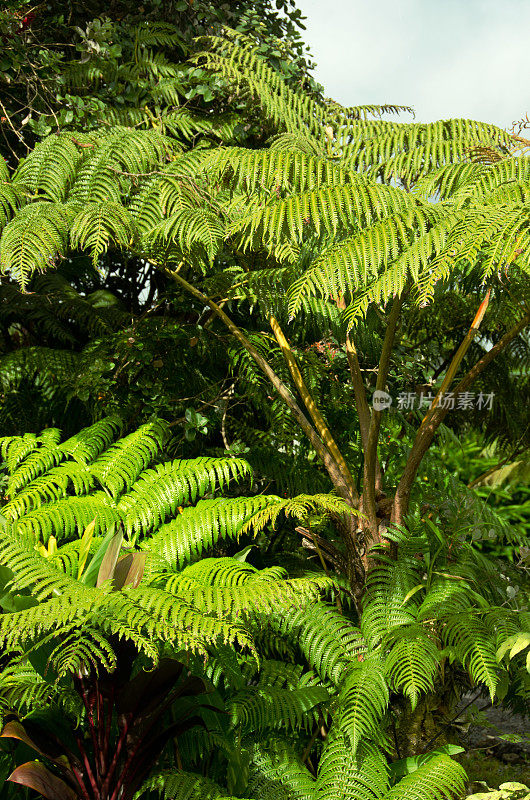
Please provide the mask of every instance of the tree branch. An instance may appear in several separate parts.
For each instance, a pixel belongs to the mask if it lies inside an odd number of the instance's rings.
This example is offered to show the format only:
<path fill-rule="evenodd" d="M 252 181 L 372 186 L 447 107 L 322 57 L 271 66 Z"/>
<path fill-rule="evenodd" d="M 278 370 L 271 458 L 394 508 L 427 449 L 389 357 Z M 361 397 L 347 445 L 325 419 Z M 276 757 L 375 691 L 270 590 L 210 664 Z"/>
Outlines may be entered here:
<path fill-rule="evenodd" d="M 430 409 L 418 430 L 395 494 L 391 517 L 392 523 L 401 524 L 408 511 L 411 488 L 421 461 L 431 444 L 437 429 L 450 409 L 437 406 Z M 504 335 L 468 372 L 457 385 L 453 393 L 455 397 L 468 388 L 478 376 L 511 342 L 530 322 L 530 311 L 519 322 L 508 331 Z M 466 337 L 466 341 L 470 334 L 476 335 L 477 329 L 472 326 Z M 435 399 L 440 396 L 440 391 Z M 473 325 L 478 324 L 474 321 Z"/>
<path fill-rule="evenodd" d="M 321 438 L 342 472 L 346 482 L 350 486 L 351 504 L 357 506 L 359 500 L 352 475 L 323 417 L 306 385 L 297 363 L 295 357 L 279 324 L 275 318 L 271 316 L 270 321 L 271 327 L 281 349 L 292 376 L 297 389 L 308 411 Z"/>
<path fill-rule="evenodd" d="M 346 350 L 350 374 L 354 391 L 357 412 L 358 416 L 363 452 L 366 452 L 368 445 L 368 440 L 371 417 L 370 410 L 368 404 L 365 387 L 361 371 L 356 348 L 349 335 L 347 335 L 345 340 Z M 375 473 L 375 491 L 376 495 L 382 491 L 382 473 L 379 460 L 376 456 Z"/>
<path fill-rule="evenodd" d="M 364 456 L 363 496 L 362 509 L 368 519 L 368 530 L 369 536 L 365 543 L 365 548 L 367 553 L 371 545 L 379 541 L 378 527 L 376 513 L 376 504 L 375 481 L 377 454 L 380 426 L 382 412 L 374 407 L 372 410 L 367 443 Z M 390 365 L 390 360 L 400 314 L 405 297 L 404 293 L 394 298 L 388 321 L 380 359 L 375 391 L 383 391 L 386 384 Z"/>
<path fill-rule="evenodd" d="M 288 406 L 300 427 L 306 435 L 319 456 L 335 488 L 343 499 L 351 502 L 350 488 L 331 454 L 299 406 L 289 390 L 266 361 L 242 332 L 216 303 L 185 280 L 177 271 L 166 268 L 165 272 L 178 283 L 189 293 L 211 308 L 224 323 L 231 333 L 241 344 L 257 364 L 273 386 L 285 404 Z"/>

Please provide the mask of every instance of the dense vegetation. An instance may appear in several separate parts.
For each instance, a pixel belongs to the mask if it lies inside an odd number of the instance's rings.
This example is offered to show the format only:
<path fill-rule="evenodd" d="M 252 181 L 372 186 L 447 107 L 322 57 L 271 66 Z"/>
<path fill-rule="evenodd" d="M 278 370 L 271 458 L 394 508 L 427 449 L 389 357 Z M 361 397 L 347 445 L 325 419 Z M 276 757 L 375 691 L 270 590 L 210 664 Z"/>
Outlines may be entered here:
<path fill-rule="evenodd" d="M 2 524 L 0 539 L 0 683 L 2 796 L 95 800 L 232 797 L 253 800 L 429 800 L 464 797 L 466 784 L 456 726 L 463 694 L 484 697 L 528 715 L 530 694 L 528 382 L 530 142 L 485 123 L 461 119 L 428 124 L 385 119 L 411 110 L 392 106 L 343 107 L 323 98 L 296 27 L 301 15 L 290 3 L 218 4 L 207 2 L 98 3 L 32 9 L 18 1 L 3 10 L 4 63 L 0 257 Z"/>

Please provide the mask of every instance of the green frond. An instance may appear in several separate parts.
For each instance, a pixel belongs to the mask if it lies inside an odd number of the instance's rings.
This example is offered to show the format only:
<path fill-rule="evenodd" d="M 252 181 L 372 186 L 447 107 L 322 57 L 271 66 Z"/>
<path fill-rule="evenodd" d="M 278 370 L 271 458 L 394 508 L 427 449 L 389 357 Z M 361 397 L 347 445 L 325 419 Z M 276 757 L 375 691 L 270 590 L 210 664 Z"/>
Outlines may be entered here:
<path fill-rule="evenodd" d="M 204 558 L 175 574 L 165 571 L 158 574 L 157 580 L 163 582 L 166 591 L 178 597 L 192 601 L 195 607 L 202 609 L 207 613 L 247 617 L 262 612 L 269 612 L 280 607 L 286 610 L 302 603 L 316 600 L 324 590 L 332 587 L 332 580 L 319 573 L 309 574 L 301 578 L 288 579 L 284 569 L 277 567 L 259 570 L 249 564 L 241 562 L 234 558 Z"/>
<path fill-rule="evenodd" d="M 184 208 L 156 226 L 150 233 L 155 243 L 165 243 L 170 242 L 184 254 L 191 254 L 198 249 L 204 250 L 207 260 L 211 262 L 216 254 L 225 235 L 225 228 L 218 216 L 206 209 L 194 209 Z"/>
<path fill-rule="evenodd" d="M 422 621 L 441 616 L 458 613 L 462 613 L 469 609 L 471 602 L 470 585 L 465 585 L 464 581 L 454 578 L 442 576 L 435 576 L 428 593 L 419 607 L 417 614 L 418 621 Z"/>
<path fill-rule="evenodd" d="M 225 29 L 223 37 L 215 36 L 205 38 L 201 41 L 206 48 L 194 57 L 194 61 L 213 74 L 220 76 L 227 82 L 232 91 L 236 90 L 242 99 L 257 100 L 265 117 L 273 123 L 276 129 L 283 129 L 294 133 L 304 130 L 317 137 L 322 135 L 326 119 L 326 109 L 324 105 L 314 101 L 309 94 L 301 90 L 295 91 L 289 88 L 278 72 L 274 70 L 260 54 L 258 48 L 251 39 L 233 31 Z"/>
<path fill-rule="evenodd" d="M 252 735 L 271 730 L 283 728 L 297 730 L 302 729 L 306 730 L 315 723 L 315 710 L 319 705 L 327 702 L 330 697 L 328 690 L 319 686 L 302 686 L 286 689 L 281 687 L 261 685 L 257 687 L 250 687 L 236 694 L 231 703 L 231 717 L 233 725 L 240 725 Z"/>
<path fill-rule="evenodd" d="M 27 433 L 22 436 L 8 436 L 0 437 L 0 454 L 7 465 L 8 473 L 12 474 L 19 464 L 42 443 L 42 439 L 33 433 Z"/>
<path fill-rule="evenodd" d="M 254 530 L 257 534 L 269 524 L 274 527 L 281 512 L 286 517 L 294 517 L 300 520 L 304 520 L 311 514 L 323 514 L 343 516 L 356 512 L 347 503 L 340 498 L 330 494 L 316 494 L 312 495 L 300 495 L 285 500 L 278 498 L 271 498 L 271 502 L 254 514 L 244 525 L 243 532 Z"/>
<path fill-rule="evenodd" d="M 485 684 L 493 701 L 499 679 L 499 666 L 496 656 L 495 641 L 494 637 L 483 621 L 477 616 L 462 613 L 448 619 L 443 631 L 444 641 L 454 649 L 458 657 L 467 668 L 474 682 Z"/>
<path fill-rule="evenodd" d="M 118 507 L 124 518 L 126 529 L 129 534 L 135 534 L 149 530 L 165 522 L 168 516 L 173 515 L 181 505 L 196 501 L 197 497 L 218 488 L 222 489 L 232 481 L 251 476 L 250 465 L 243 459 L 235 458 L 217 459 L 205 457 L 186 460 L 178 459 L 158 465 L 148 470 L 144 469 L 155 455 L 156 449 L 148 459 L 149 451 L 145 451 L 144 434 L 139 435 L 141 428 L 132 437 L 128 450 L 135 453 L 138 446 L 137 441 L 142 442 L 146 459 L 144 463 L 136 460 L 137 474 L 143 471 L 138 480 L 125 486 L 123 482 L 115 494 L 127 487 L 128 493 L 121 497 Z M 155 440 L 161 446 L 165 433 L 164 428 L 153 429 L 159 438 Z M 131 470 L 131 455 L 127 455 L 123 461 L 123 469 Z M 171 529 L 165 529 L 171 537 Z M 115 467 L 111 467 L 113 475 Z"/>
<path fill-rule="evenodd" d="M 0 385 L 4 393 L 8 393 L 18 389 L 25 382 L 31 382 L 34 391 L 40 390 L 48 400 L 59 393 L 61 385 L 63 386 L 76 374 L 79 367 L 79 355 L 73 351 L 46 347 L 35 346 L 20 348 L 0 357 Z"/>
<path fill-rule="evenodd" d="M 105 449 L 109 447 L 114 440 L 117 434 L 121 432 L 123 428 L 123 420 L 117 416 L 109 416 L 80 431 L 62 443 L 60 448 L 63 452 L 79 462 L 86 464 L 97 458 Z"/>
<path fill-rule="evenodd" d="M 182 569 L 185 565 L 197 560 L 220 541 L 229 540 L 237 540 L 246 529 L 246 525 L 259 509 L 278 499 L 274 497 L 259 495 L 255 497 L 227 498 L 220 498 L 200 500 L 195 506 L 183 508 L 177 517 L 166 524 L 160 526 L 156 532 L 144 546 L 158 558 L 162 559 L 173 569 Z M 189 501 L 190 497 L 183 492 L 174 499 L 178 506 Z"/>
<path fill-rule="evenodd" d="M 465 788 L 467 776 L 462 766 L 447 756 L 442 754 L 430 759 L 416 770 L 403 778 L 388 793 L 384 795 L 383 800 L 455 800 L 463 795 Z"/>
<path fill-rule="evenodd" d="M 142 426 L 136 431 L 118 442 L 112 445 L 91 464 L 90 470 L 102 487 L 115 497 L 124 491 L 129 491 L 142 471 L 146 469 L 153 460 L 160 452 L 168 434 L 167 427 L 162 421 L 156 421 Z"/>
<path fill-rule="evenodd" d="M 123 189 L 127 184 L 127 176 L 148 173 L 170 158 L 173 147 L 172 141 L 153 130 L 147 131 L 135 131 L 125 128 L 115 128 L 107 135 L 97 139 L 90 154 L 83 163 L 78 171 L 69 195 L 70 199 L 82 204 L 102 202 L 112 202 L 119 203 Z"/>
<path fill-rule="evenodd" d="M 436 222 L 443 212 L 431 206 L 419 206 L 398 214 L 393 214 L 380 222 L 366 228 L 352 237 L 333 244 L 322 252 L 301 277 L 291 285 L 289 309 L 291 317 L 297 313 L 305 296 L 315 294 L 324 297 L 356 294 L 360 287 L 366 294 L 369 302 L 387 299 L 403 287 L 410 274 L 417 278 L 420 269 L 427 267 L 429 258 L 440 237 L 433 233 L 429 238 L 428 229 L 436 227 Z M 450 227 L 451 220 L 442 219 L 443 228 Z M 385 270 L 380 277 L 380 270 Z"/>
<path fill-rule="evenodd" d="M 321 602 L 301 610 L 294 609 L 283 614 L 281 620 L 272 619 L 268 622 L 276 630 L 291 641 L 299 648 L 307 662 L 323 680 L 330 680 L 336 685 L 340 684 L 347 668 L 366 652 L 366 646 L 358 628 L 335 608 Z"/>
<path fill-rule="evenodd" d="M 99 257 L 112 245 L 126 249 L 134 246 L 137 240 L 137 234 L 133 218 L 125 207 L 115 202 L 101 202 L 84 205 L 74 218 L 70 227 L 70 239 L 73 249 L 86 249 L 91 252 L 94 266 L 98 263 Z"/>
<path fill-rule="evenodd" d="M 501 154 L 509 152 L 514 145 L 510 135 L 493 125 L 472 120 L 453 119 L 427 123 L 386 123 L 379 121 L 353 121 L 343 127 L 339 134 L 342 158 L 348 161 L 358 169 L 388 181 L 398 178 L 414 182 L 428 173 L 449 163 L 468 161 L 473 148 L 490 146 Z"/>
<path fill-rule="evenodd" d="M 14 573 L 13 586 L 18 591 L 31 589 L 37 599 L 47 598 L 68 590 L 72 585 L 72 580 L 61 571 L 57 570 L 51 562 L 39 555 L 34 546 L 33 539 L 22 535 L 20 530 L 6 526 L 3 530 L 2 540 L 0 544 L 0 557 L 2 565 L 7 566 Z M 5 624 L 6 632 L 9 633 L 8 616 L 0 618 Z M 18 631 L 12 629 L 12 633 L 15 638 Z M 65 607 L 64 612 L 68 614 L 69 610 Z"/>
<path fill-rule="evenodd" d="M 242 625 L 213 614 L 203 605 L 192 605 L 193 597 L 189 595 L 184 598 L 178 598 L 173 594 L 152 586 L 129 589 L 123 599 L 127 607 L 130 603 L 130 621 L 138 624 L 135 614 L 146 613 L 145 634 L 162 636 L 177 647 L 205 653 L 207 646 L 223 644 L 231 646 L 237 646 L 255 654 L 255 648 L 248 630 Z M 113 633 L 113 622 L 111 617 L 108 628 Z M 107 625 L 106 620 L 102 620 L 101 625 Z"/>
<path fill-rule="evenodd" d="M 361 178 L 352 171 L 340 164 L 326 158 L 321 154 L 287 151 L 277 148 L 252 150 L 238 147 L 220 147 L 197 156 L 193 169 L 201 173 L 221 179 L 235 192 L 247 196 L 262 191 L 264 197 L 275 196 L 277 191 L 289 191 L 304 192 L 316 190 L 324 186 L 329 187 L 362 182 Z"/>
<path fill-rule="evenodd" d="M 215 800 L 220 797 L 229 800 L 235 800 L 228 797 L 227 791 L 214 781 L 199 774 L 181 771 L 167 771 L 152 776 L 142 787 L 143 792 L 155 790 L 166 800 Z"/>
<path fill-rule="evenodd" d="M 315 780 L 305 765 L 288 742 L 279 738 L 271 739 L 264 743 L 254 744 L 252 751 L 251 773 L 247 789 L 248 793 L 261 800 L 315 800 Z"/>
<path fill-rule="evenodd" d="M 415 621 L 417 613 L 417 598 L 409 594 L 419 582 L 416 572 L 416 564 L 414 560 L 401 552 L 397 561 L 393 562 L 382 554 L 370 574 L 363 613 L 361 627 L 366 640 L 371 646 L 375 646 L 388 632 L 398 627 L 411 624 Z"/>
<path fill-rule="evenodd" d="M 387 790 L 389 783 L 386 759 L 378 748 L 366 741 L 361 743 L 356 752 L 353 751 L 348 740 L 340 727 L 335 722 L 329 733 L 320 759 L 317 778 L 318 800 L 349 800 L 354 797 L 358 800 L 379 800 Z"/>
<path fill-rule="evenodd" d="M 62 133 L 57 135 L 51 135 L 36 144 L 34 148 L 25 159 L 21 162 L 13 176 L 13 181 L 22 186 L 37 197 L 42 197 L 54 202 L 60 202 L 64 201 L 74 181 L 80 165 L 95 145 L 95 136 L 79 133 Z"/>
<path fill-rule="evenodd" d="M 183 41 L 178 29 L 172 24 L 154 20 L 150 20 L 141 23 L 137 26 L 135 32 L 137 44 L 146 47 L 157 45 L 160 46 L 170 47 L 182 45 Z"/>
<path fill-rule="evenodd" d="M 0 232 L 17 211 L 26 201 L 27 197 L 27 193 L 24 188 L 13 183 L 5 181 L 0 183 Z"/>
<path fill-rule="evenodd" d="M 44 271 L 54 265 L 57 258 L 65 255 L 67 246 L 68 227 L 71 210 L 66 206 L 56 203 L 41 201 L 22 207 L 18 213 L 4 228 L 0 241 L 0 261 L 3 273 L 11 275 L 25 291 L 29 279 L 35 271 Z"/>
<path fill-rule="evenodd" d="M 402 691 L 409 699 L 413 710 L 416 706 L 421 695 L 425 694 L 434 689 L 434 682 L 439 663 L 439 652 L 437 646 L 420 626 L 408 626 L 402 629 L 394 629 L 389 637 L 392 644 L 391 649 L 385 659 L 385 669 L 392 686 L 398 691 Z"/>
<path fill-rule="evenodd" d="M 399 212 L 403 213 L 415 202 L 408 196 L 399 190 L 373 183 L 359 182 L 346 185 L 339 185 L 301 192 L 286 199 L 275 200 L 237 220 L 230 226 L 229 233 L 241 236 L 242 246 L 248 247 L 257 239 L 269 247 L 280 237 L 286 237 L 299 244 L 309 232 L 318 236 L 326 234 L 332 236 L 342 229 L 348 230 L 359 225 L 368 225 L 392 213 Z"/>
<path fill-rule="evenodd" d="M 58 465 L 63 456 L 60 450 L 57 446 L 48 446 L 44 445 L 35 450 L 28 455 L 18 469 L 14 470 L 9 477 L 6 497 L 12 498 L 24 487 L 45 472 Z"/>
<path fill-rule="evenodd" d="M 75 497 L 64 497 L 56 501 L 30 511 L 17 519 L 16 524 L 17 530 L 32 537 L 35 542 L 47 542 L 52 534 L 59 542 L 76 535 L 80 536 L 91 521 L 96 519 L 96 534 L 105 532 L 113 525 L 120 524 L 121 518 L 116 508 L 112 507 L 110 499 L 105 492 L 98 492 L 87 496 Z"/>
<path fill-rule="evenodd" d="M 339 696 L 339 722 L 340 728 L 350 745 L 354 756 L 360 743 L 366 738 L 371 739 L 376 738 L 389 702 L 389 691 L 382 662 L 376 657 L 367 656 L 360 664 L 350 667 Z"/>
<path fill-rule="evenodd" d="M 0 725 L 4 723 L 3 716 L 5 711 L 11 715 L 14 711 L 22 717 L 37 707 L 47 706 L 51 701 L 66 700 L 67 692 L 61 697 L 56 686 L 45 680 L 36 672 L 28 662 L 19 663 L 15 660 L 11 664 L 0 672 Z"/>

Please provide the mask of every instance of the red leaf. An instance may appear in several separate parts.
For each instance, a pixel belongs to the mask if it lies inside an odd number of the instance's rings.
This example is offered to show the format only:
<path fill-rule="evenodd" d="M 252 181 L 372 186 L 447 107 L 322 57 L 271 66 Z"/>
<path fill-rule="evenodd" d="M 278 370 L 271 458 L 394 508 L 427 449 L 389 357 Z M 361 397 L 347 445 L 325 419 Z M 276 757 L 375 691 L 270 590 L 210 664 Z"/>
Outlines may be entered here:
<path fill-rule="evenodd" d="M 113 577 L 121 546 L 123 539 L 123 534 L 120 530 L 112 538 L 103 557 L 98 574 L 96 585 L 98 587 L 106 580 Z"/>
<path fill-rule="evenodd" d="M 62 780 L 49 771 L 42 763 L 34 761 L 23 764 L 15 769 L 8 779 L 10 781 L 33 789 L 41 794 L 47 800 L 78 800 L 79 795 Z"/>
<path fill-rule="evenodd" d="M 138 586 L 143 576 L 145 567 L 146 553 L 130 553 L 120 558 L 115 566 L 114 573 L 113 587 L 117 590 L 121 589 L 125 586 L 130 585 L 134 588 Z"/>
<path fill-rule="evenodd" d="M 47 757 L 55 761 L 62 754 L 56 743 L 48 742 L 49 748 L 43 749 L 41 745 L 34 741 L 20 722 L 12 721 L 6 724 L 3 729 L 0 738 L 12 738 L 21 741 L 33 749 L 40 755 Z"/>

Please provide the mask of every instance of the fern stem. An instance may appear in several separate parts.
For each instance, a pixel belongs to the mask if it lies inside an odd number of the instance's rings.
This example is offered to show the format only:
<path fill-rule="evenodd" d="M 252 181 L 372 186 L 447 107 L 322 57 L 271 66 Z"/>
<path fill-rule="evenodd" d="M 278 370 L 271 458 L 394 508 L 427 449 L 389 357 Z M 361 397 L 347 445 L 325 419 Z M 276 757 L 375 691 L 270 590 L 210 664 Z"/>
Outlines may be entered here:
<path fill-rule="evenodd" d="M 374 407 L 372 410 L 367 444 L 364 454 L 363 503 L 362 509 L 368 519 L 368 535 L 365 542 L 365 569 L 369 563 L 368 551 L 372 545 L 380 541 L 377 518 L 375 482 L 377 453 L 381 418 L 382 412 Z M 391 355 L 401 310 L 405 297 L 404 292 L 394 298 L 388 320 L 379 363 L 376 385 L 376 391 L 384 390 L 389 372 Z"/>
<path fill-rule="evenodd" d="M 352 497 L 352 502 L 357 506 L 358 498 L 351 473 L 323 417 L 306 385 L 293 353 L 279 324 L 275 318 L 271 317 L 269 321 L 274 334 L 281 349 L 298 391 L 315 425 L 320 436 L 345 476 L 346 481 L 350 486 Z"/>
<path fill-rule="evenodd" d="M 351 379 L 354 391 L 363 451 L 366 451 L 368 444 L 368 439 L 371 417 L 366 394 L 366 389 L 363 380 L 356 348 L 349 335 L 347 335 L 345 342 L 346 351 Z M 376 458 L 375 475 L 375 488 L 376 494 L 382 490 L 382 475 L 380 463 L 378 458 Z"/>
<path fill-rule="evenodd" d="M 455 376 L 459 366 L 476 335 L 478 331 L 489 302 L 491 290 L 488 290 L 485 300 L 481 304 L 477 313 L 469 330 L 453 358 L 447 370 L 446 374 L 429 410 L 421 424 L 422 425 L 434 411 L 440 401 L 440 399 L 449 388 Z"/>
<path fill-rule="evenodd" d="M 395 524 L 403 524 L 404 517 L 408 512 L 411 488 L 422 460 L 433 440 L 436 431 L 448 412 L 450 408 L 443 408 L 438 405 L 431 414 L 426 415 L 416 435 L 395 494 L 391 517 L 391 521 Z M 458 383 L 453 392 L 455 399 L 462 392 L 468 389 L 481 372 L 510 344 L 513 339 L 521 333 L 530 322 L 530 311 L 519 322 L 508 331 L 504 335 L 468 372 Z"/>
<path fill-rule="evenodd" d="M 247 351 L 271 383 L 283 401 L 287 405 L 319 456 L 333 484 L 342 498 L 354 506 L 356 505 L 356 497 L 351 495 L 350 487 L 345 480 L 345 478 L 328 449 L 299 406 L 289 390 L 270 366 L 242 332 L 216 303 L 189 283 L 177 272 L 166 268 L 166 273 L 182 286 L 185 290 L 209 306 L 220 318 L 232 334 Z"/>

